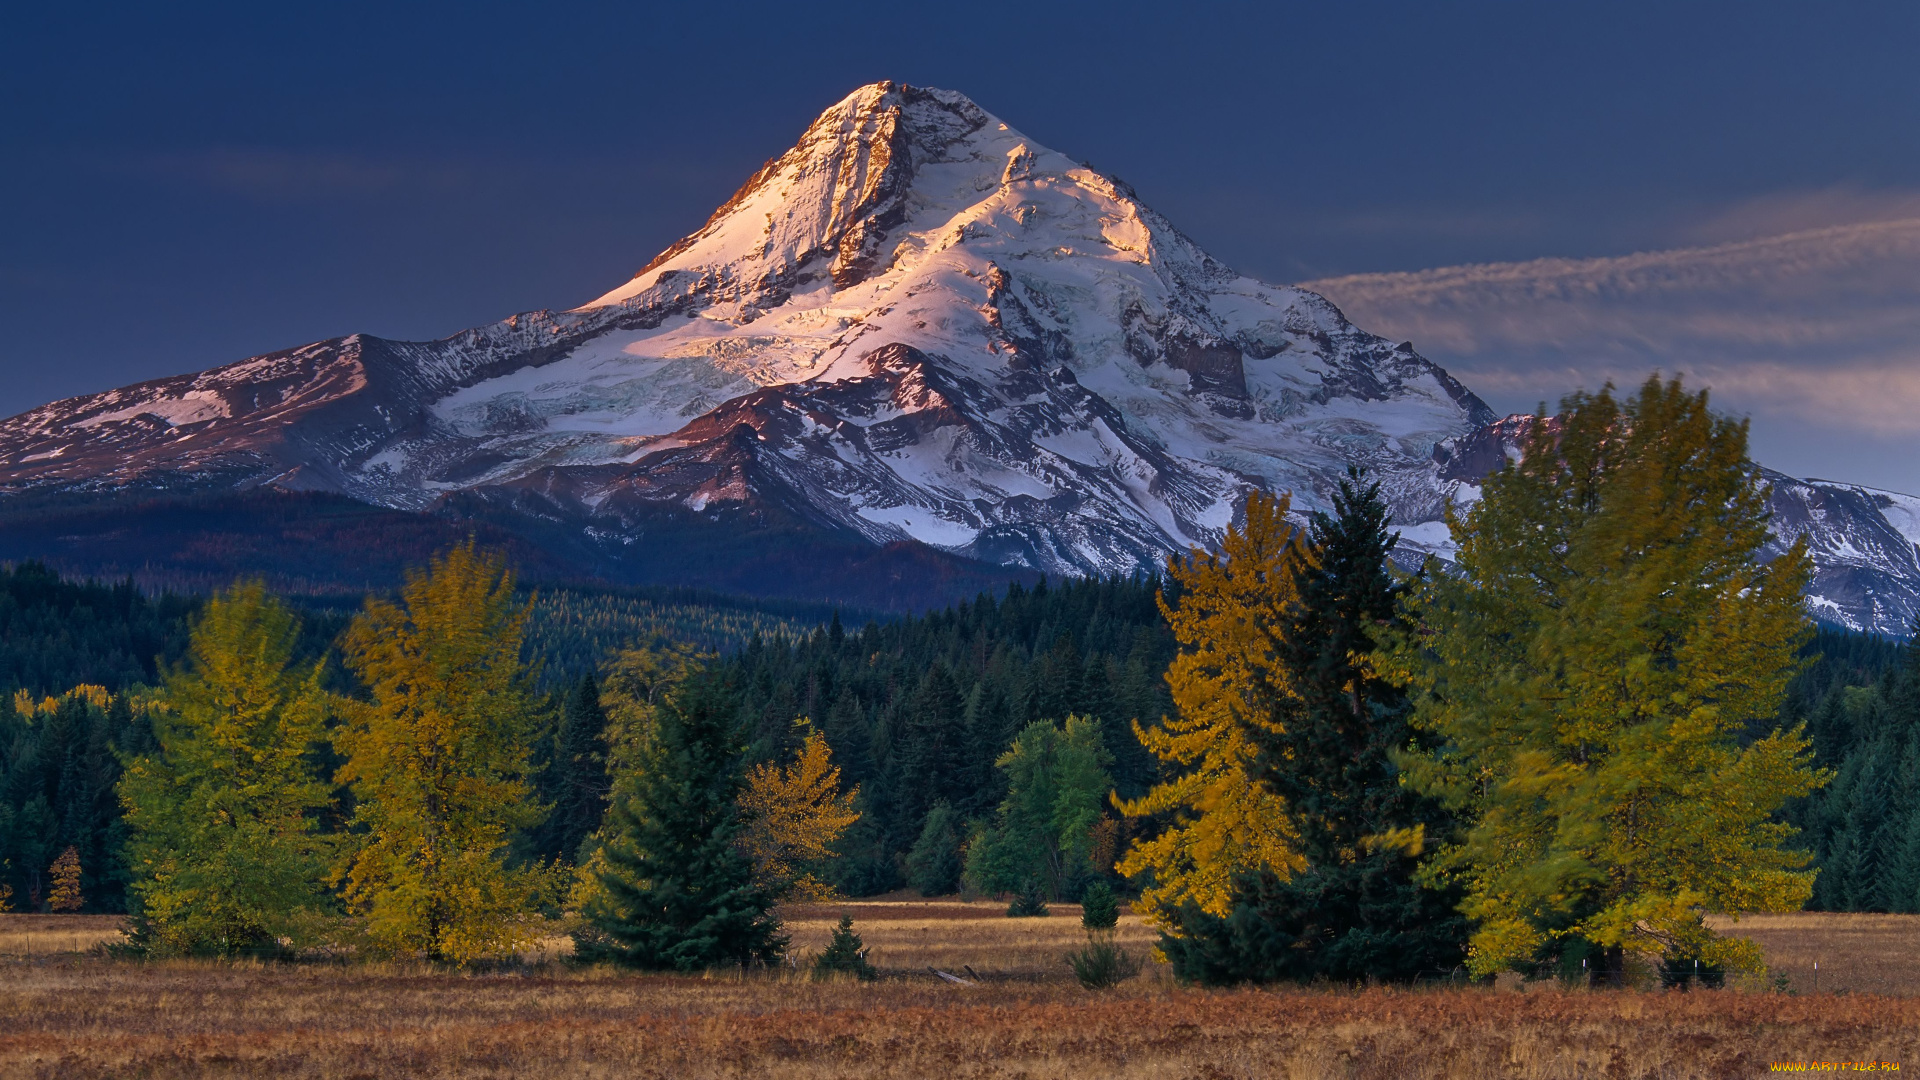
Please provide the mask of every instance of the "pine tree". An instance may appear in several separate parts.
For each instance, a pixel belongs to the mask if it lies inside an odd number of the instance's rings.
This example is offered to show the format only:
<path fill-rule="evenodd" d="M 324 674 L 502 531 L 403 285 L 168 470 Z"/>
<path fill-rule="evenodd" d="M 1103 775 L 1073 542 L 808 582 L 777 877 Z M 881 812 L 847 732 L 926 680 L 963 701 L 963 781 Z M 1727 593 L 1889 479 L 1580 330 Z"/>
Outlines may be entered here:
<path fill-rule="evenodd" d="M 919 836 L 907 857 L 906 866 L 908 884 L 927 897 L 947 895 L 958 891 L 964 866 L 960 854 L 961 816 L 947 803 L 942 801 L 935 804 L 929 813 Z"/>
<path fill-rule="evenodd" d="M 1088 942 L 1083 949 L 1068 954 L 1067 959 L 1081 985 L 1088 990 L 1106 989 L 1138 974 L 1138 962 L 1115 942 L 1118 911 L 1117 899 L 1105 882 L 1096 882 L 1088 887 L 1082 899 L 1082 924 Z"/>
<path fill-rule="evenodd" d="M 652 729 L 639 747 L 635 770 L 619 777 L 600 853 L 599 887 L 584 909 L 591 927 L 575 936 L 578 955 L 645 969 L 690 971 L 728 964 L 773 963 L 788 944 L 771 912 L 774 894 L 753 880 L 753 863 L 739 848 L 742 739 L 736 725 L 737 692 L 713 675 L 696 675 L 684 680 L 654 706 Z"/>
<path fill-rule="evenodd" d="M 212 598 L 194 625 L 186 663 L 170 672 L 152 717 L 157 753 L 131 760 L 118 788 L 131 832 L 126 855 L 134 874 L 132 913 L 144 924 L 145 938 L 162 951 L 227 953 L 276 947 L 278 938 L 291 935 L 298 920 L 325 907 L 322 884 L 333 843 L 319 832 L 314 812 L 330 804 L 330 792 L 315 774 L 309 752 L 324 738 L 325 702 L 319 662 L 298 666 L 292 661 L 300 635 L 299 620 L 258 582 L 240 585 Z"/>
<path fill-rule="evenodd" d="M 606 714 L 601 704 L 598 683 L 592 675 L 584 676 L 569 690 L 562 705 L 559 724 L 553 733 L 551 754 L 540 785 L 543 796 L 553 808 L 535 834 L 535 849 L 543 858 L 575 860 L 584 841 L 599 827 L 605 813 L 610 785 L 607 769 Z"/>
<path fill-rule="evenodd" d="M 1778 714 L 1808 630 L 1800 599 L 1809 571 L 1803 540 L 1769 562 L 1758 557 L 1769 536 L 1767 492 L 1746 452 L 1746 425 L 1712 415 L 1705 397 L 1654 377 L 1622 408 L 1609 391 L 1567 398 L 1557 419 L 1537 418 L 1521 459 L 1487 478 L 1482 500 L 1454 523 L 1458 573 L 1430 573 L 1409 600 L 1417 632 L 1399 646 L 1395 660 L 1415 694 L 1414 724 L 1438 744 L 1408 762 L 1409 779 L 1473 823 L 1459 842 L 1442 850 L 1439 863 L 1465 884 L 1465 913 L 1475 920 L 1469 967 L 1483 974 L 1588 945 L 1604 950 L 1603 974 L 1618 980 L 1627 948 L 1739 970 L 1760 962 L 1752 943 L 1718 938 L 1702 921 L 1701 911 L 1794 911 L 1806 901 L 1814 880 L 1774 811 L 1819 784 L 1800 728 L 1775 732 L 1742 748 L 1740 734 Z"/>
<path fill-rule="evenodd" d="M 840 922 L 832 934 L 828 947 L 814 960 L 813 973 L 816 980 L 828 979 L 837 974 L 849 974 L 862 981 L 872 981 L 879 974 L 866 960 L 866 950 L 860 936 L 852 930 L 853 921 L 851 915 L 843 913 Z"/>
<path fill-rule="evenodd" d="M 1191 906 L 1181 909 L 1178 930 L 1161 945 L 1177 976 L 1207 983 L 1274 980 L 1407 981 L 1458 967 L 1464 960 L 1467 925 L 1454 908 L 1461 898 L 1454 889 L 1424 889 L 1415 878 L 1424 844 L 1445 840 L 1452 824 L 1441 806 L 1401 785 L 1392 755 L 1410 743 L 1405 694 L 1373 670 L 1374 635 L 1397 624 L 1401 586 L 1395 584 L 1387 559 L 1398 538 L 1387 529 L 1388 510 L 1378 488 L 1355 469 L 1333 497 L 1334 514 L 1317 513 L 1311 518 L 1310 555 L 1292 569 L 1299 601 L 1287 612 L 1276 651 L 1293 693 L 1273 702 L 1280 712 L 1245 727 L 1260 752 L 1254 773 L 1287 807 L 1306 866 L 1288 878 L 1269 871 L 1246 875 L 1236 884 L 1232 910 L 1224 919 Z"/>
<path fill-rule="evenodd" d="M 51 888 L 48 899 L 49 910 L 56 913 L 69 913 L 79 911 L 85 903 L 81 888 L 82 868 L 77 848 L 70 844 L 50 867 L 48 872 Z"/>
<path fill-rule="evenodd" d="M 916 831 L 933 803 L 958 795 L 965 741 L 965 701 L 949 667 L 943 662 L 935 662 L 910 698 L 900 744 L 899 764 L 902 787 L 901 825 Z"/>
<path fill-rule="evenodd" d="M 1116 927 L 1119 913 L 1118 899 L 1107 884 L 1103 881 L 1097 881 L 1087 887 L 1082 896 L 1082 923 L 1084 928 L 1090 930 L 1112 930 Z"/>
<path fill-rule="evenodd" d="M 537 937 L 538 928 L 521 917 L 540 903 L 551 883 L 539 868 L 511 868 L 504 857 L 512 831 L 536 824 L 544 816 L 526 776 L 536 715 L 529 677 L 519 659 L 529 607 L 514 600 L 514 582 L 501 557 L 479 552 L 471 541 L 407 577 L 401 604 L 371 599 L 342 640 L 348 666 L 370 688 L 371 701 L 342 701 L 346 720 L 334 737 L 347 759 L 337 779 L 352 786 L 361 841 L 339 873 L 349 905 L 366 914 L 369 937 L 381 949 L 459 962 L 509 951 Z"/>
<path fill-rule="evenodd" d="M 1122 874 L 1147 880 L 1135 909 L 1163 931 L 1177 930 L 1179 909 L 1189 905 L 1219 918 L 1231 912 L 1233 883 L 1244 874 L 1263 871 L 1287 877 L 1304 865 L 1283 802 L 1251 775 L 1258 749 L 1248 734 L 1249 724 L 1272 722 L 1294 693 L 1277 656 L 1285 620 L 1297 598 L 1294 570 L 1307 556 L 1301 537 L 1287 521 L 1290 498 L 1255 494 L 1245 504 L 1244 523 L 1229 529 L 1217 555 L 1194 551 L 1187 559 L 1172 559 L 1160 606 L 1182 648 L 1166 675 L 1178 713 L 1159 728 L 1135 724 L 1136 737 L 1174 773 L 1139 799 L 1118 803 L 1128 817 L 1165 816 L 1169 824 L 1156 836 L 1136 842 L 1117 868 Z"/>

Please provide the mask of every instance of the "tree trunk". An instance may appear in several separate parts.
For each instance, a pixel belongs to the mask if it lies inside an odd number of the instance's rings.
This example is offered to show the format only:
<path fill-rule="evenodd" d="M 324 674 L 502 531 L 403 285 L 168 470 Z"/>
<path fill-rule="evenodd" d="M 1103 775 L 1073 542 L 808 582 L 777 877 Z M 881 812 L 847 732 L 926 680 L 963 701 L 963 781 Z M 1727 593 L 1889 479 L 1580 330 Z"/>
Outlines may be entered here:
<path fill-rule="evenodd" d="M 1595 988 L 1622 988 L 1625 984 L 1624 948 L 1620 946 L 1613 946 L 1605 949 L 1598 956 L 1590 974 L 1590 985 Z"/>

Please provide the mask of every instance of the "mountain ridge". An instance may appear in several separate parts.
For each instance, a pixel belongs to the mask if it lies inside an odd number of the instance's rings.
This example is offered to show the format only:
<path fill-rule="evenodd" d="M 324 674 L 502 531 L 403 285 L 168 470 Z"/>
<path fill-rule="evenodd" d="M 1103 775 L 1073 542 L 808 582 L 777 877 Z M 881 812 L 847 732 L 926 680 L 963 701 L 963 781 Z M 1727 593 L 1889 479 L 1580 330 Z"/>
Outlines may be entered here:
<path fill-rule="evenodd" d="M 209 370 L 56 402 L 0 423 L 0 497 L 256 490 L 335 494 L 391 509 L 490 522 L 566 547 L 595 573 L 633 576 L 672 551 L 694 559 L 760 528 L 773 544 L 925 545 L 962 577 L 997 566 L 1009 573 L 1124 574 L 1157 567 L 1168 554 L 1212 543 L 1253 488 L 1293 491 L 1299 510 L 1318 509 L 1349 464 L 1364 464 L 1382 483 L 1411 548 L 1445 553 L 1436 525 L 1448 507 L 1477 497 L 1478 466 L 1505 459 L 1503 421 L 1465 386 L 1413 349 L 1362 331 L 1321 295 L 1244 277 L 1213 258 L 1119 182 L 1042 146 L 954 92 L 876 82 L 823 111 L 792 147 L 756 171 L 699 229 L 650 260 L 628 281 L 569 312 L 531 311 L 429 343 L 346 335 Z M 1871 499 L 1828 486 L 1803 491 L 1809 529 L 1833 506 L 1871 517 Z M 1874 627 L 1920 605 L 1920 565 L 1902 599 L 1867 612 Z M 1849 584 L 1843 615 L 1906 572 L 1902 565 L 1885 582 Z"/>

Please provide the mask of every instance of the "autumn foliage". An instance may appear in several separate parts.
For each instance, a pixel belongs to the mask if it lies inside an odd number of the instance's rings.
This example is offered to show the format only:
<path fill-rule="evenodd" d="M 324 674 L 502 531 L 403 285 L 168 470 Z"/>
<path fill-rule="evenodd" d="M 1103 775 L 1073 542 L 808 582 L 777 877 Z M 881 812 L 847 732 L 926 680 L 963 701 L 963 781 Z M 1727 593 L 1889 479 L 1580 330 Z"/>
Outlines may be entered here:
<path fill-rule="evenodd" d="M 1396 663 L 1415 693 L 1414 725 L 1432 734 L 1436 745 L 1410 760 L 1410 777 L 1471 822 L 1457 842 L 1442 849 L 1440 865 L 1467 887 L 1464 910 L 1475 922 L 1470 965 L 1483 973 L 1594 948 L 1616 979 L 1628 950 L 1717 966 L 1757 968 L 1758 949 L 1710 930 L 1702 914 L 1796 910 L 1807 900 L 1814 879 L 1775 810 L 1820 784 L 1799 727 L 1778 729 L 1744 745 L 1743 733 L 1776 717 L 1809 627 L 1799 599 L 1809 571 L 1803 540 L 1768 562 L 1767 488 L 1746 456 L 1746 425 L 1712 415 L 1705 395 L 1655 378 L 1624 404 L 1607 392 L 1567 398 L 1556 422 L 1537 419 L 1523 458 L 1487 478 L 1483 500 L 1453 521 L 1459 573 L 1430 573 L 1409 601 L 1419 631 L 1402 642 Z"/>
<path fill-rule="evenodd" d="M 536 708 L 519 656 L 528 608 L 513 597 L 513 580 L 500 557 L 481 553 L 470 543 L 447 552 L 427 570 L 410 575 L 400 603 L 370 600 L 345 637 L 347 665 L 369 686 L 371 700 L 342 702 L 346 719 L 334 740 L 347 759 L 338 776 L 356 795 L 354 847 L 338 873 L 348 905 L 365 914 L 368 937 L 378 949 L 460 961 L 513 949 L 539 933 L 522 916 L 552 884 L 540 868 L 509 867 L 505 851 L 514 831 L 537 823 L 545 809 L 534 802 L 526 772 Z"/>
<path fill-rule="evenodd" d="M 1219 917 L 1230 911 L 1235 878 L 1264 869 L 1285 877 L 1304 865 L 1283 802 L 1251 775 L 1258 749 L 1247 733 L 1253 725 L 1272 725 L 1294 691 L 1277 658 L 1278 634 L 1297 595 L 1292 571 L 1307 555 L 1299 532 L 1286 520 L 1290 499 L 1255 493 L 1246 504 L 1244 525 L 1229 531 L 1218 554 L 1197 552 L 1169 563 L 1170 599 L 1162 597 L 1162 609 L 1183 649 L 1166 673 L 1178 714 L 1151 728 L 1136 721 L 1136 735 L 1150 751 L 1180 771 L 1140 799 L 1116 802 L 1128 816 L 1165 815 L 1171 823 L 1158 836 L 1136 843 L 1119 863 L 1119 872 L 1146 881 L 1138 906 L 1155 924 L 1172 930 L 1175 910 L 1188 903 Z"/>
<path fill-rule="evenodd" d="M 818 876 L 820 865 L 831 856 L 833 843 L 861 815 L 854 807 L 858 790 L 840 791 L 840 770 L 832 764 L 830 747 L 822 734 L 809 730 L 796 759 L 784 767 L 765 761 L 750 770 L 737 801 L 745 821 L 739 844 L 753 864 L 755 879 L 777 893 L 800 899 L 823 899 L 832 895 L 833 889 Z"/>
<path fill-rule="evenodd" d="M 82 870 L 77 849 L 73 846 L 68 846 L 48 869 L 51 886 L 48 902 L 49 909 L 57 913 L 76 912 L 84 905 L 81 887 Z"/>

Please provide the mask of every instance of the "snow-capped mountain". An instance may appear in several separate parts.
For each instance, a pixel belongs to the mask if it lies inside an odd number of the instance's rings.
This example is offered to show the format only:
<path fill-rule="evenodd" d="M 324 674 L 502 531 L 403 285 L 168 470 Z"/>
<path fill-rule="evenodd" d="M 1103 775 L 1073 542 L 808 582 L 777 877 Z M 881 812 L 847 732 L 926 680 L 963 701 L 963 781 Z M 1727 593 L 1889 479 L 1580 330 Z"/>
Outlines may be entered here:
<path fill-rule="evenodd" d="M 1476 396 L 1411 348 L 1361 331 L 1318 294 L 1243 277 L 1214 260 L 1117 181 L 1034 142 L 958 93 L 883 83 L 861 88 L 823 113 L 792 148 L 763 167 L 705 223 L 607 294 L 567 313 L 531 312 L 432 343 L 403 343 L 356 335 L 42 407 L 0 424 L 0 492 L 13 496 L 252 489 L 329 492 L 396 509 L 517 521 L 592 549 L 605 566 L 660 557 L 662 544 L 698 544 L 702 523 L 724 531 L 772 513 L 825 535 L 877 545 L 914 542 L 986 564 L 1068 573 L 1131 571 L 1218 536 L 1249 487 L 1293 491 L 1300 507 L 1314 508 L 1351 462 L 1381 477 L 1412 544 L 1443 548 L 1442 510 L 1499 460 L 1494 415 Z M 1874 518 L 1899 537 L 1869 493 L 1808 482 L 1806 526 Z M 1919 586 L 1895 604 L 1871 588 L 1872 603 L 1911 612 Z M 1860 599 L 1831 598 L 1844 619 L 1866 611 Z"/>

